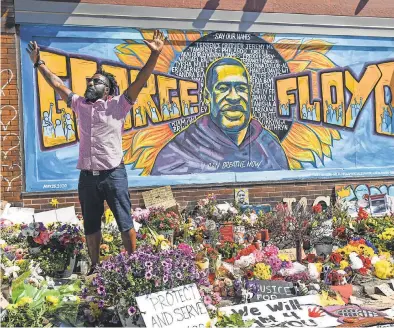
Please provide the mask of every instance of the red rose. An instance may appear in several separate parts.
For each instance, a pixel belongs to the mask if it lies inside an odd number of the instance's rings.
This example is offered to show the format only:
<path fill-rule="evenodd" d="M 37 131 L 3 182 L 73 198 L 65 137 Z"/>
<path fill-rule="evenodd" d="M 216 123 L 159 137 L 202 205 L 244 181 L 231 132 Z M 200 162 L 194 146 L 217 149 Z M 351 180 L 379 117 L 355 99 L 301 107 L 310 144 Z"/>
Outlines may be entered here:
<path fill-rule="evenodd" d="M 330 261 L 337 265 L 339 265 L 342 260 L 342 256 L 338 253 L 332 253 L 330 257 Z"/>
<path fill-rule="evenodd" d="M 313 213 L 321 213 L 322 211 L 322 205 L 320 204 L 318 204 L 312 207 Z"/>
<path fill-rule="evenodd" d="M 308 254 L 306 257 L 306 261 L 310 263 L 314 263 L 316 259 L 316 255 L 314 254 Z"/>
<path fill-rule="evenodd" d="M 365 275 L 367 275 L 368 271 L 367 268 L 364 267 L 358 270 L 360 274 Z"/>
<path fill-rule="evenodd" d="M 368 258 L 362 255 L 359 255 L 359 257 L 362 261 L 364 266 L 364 268 L 368 269 L 370 268 L 372 264 L 371 265 L 371 260 Z"/>
<path fill-rule="evenodd" d="M 252 279 L 254 275 L 254 272 L 250 270 L 249 269 L 246 273 L 246 277 L 249 279 Z"/>

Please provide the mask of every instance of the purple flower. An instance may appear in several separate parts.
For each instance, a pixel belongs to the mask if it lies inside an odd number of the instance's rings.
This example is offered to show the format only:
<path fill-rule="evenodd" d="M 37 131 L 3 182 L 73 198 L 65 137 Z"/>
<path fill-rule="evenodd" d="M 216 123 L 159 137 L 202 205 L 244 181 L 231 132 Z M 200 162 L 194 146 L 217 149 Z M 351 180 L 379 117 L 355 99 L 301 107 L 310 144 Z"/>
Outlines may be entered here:
<path fill-rule="evenodd" d="M 98 305 L 98 306 L 100 309 L 104 307 L 104 301 L 103 300 L 99 300 Z"/>
<path fill-rule="evenodd" d="M 147 271 L 145 274 L 145 279 L 150 280 L 152 277 L 153 276 L 151 271 Z"/>
<path fill-rule="evenodd" d="M 133 316 L 136 312 L 136 308 L 134 306 L 130 306 L 128 310 L 128 312 L 129 316 Z"/>
<path fill-rule="evenodd" d="M 97 289 L 97 293 L 102 296 L 105 296 L 106 294 L 106 292 L 104 286 L 99 286 Z"/>
<path fill-rule="evenodd" d="M 176 274 L 176 278 L 178 279 L 182 279 L 183 277 L 181 272 L 177 271 Z"/>
<path fill-rule="evenodd" d="M 145 262 L 145 267 L 151 268 L 153 265 L 154 264 L 150 261 L 146 261 L 148 262 Z"/>
<path fill-rule="evenodd" d="M 86 298 L 88 293 L 88 288 L 84 287 L 82 290 L 82 298 Z"/>
<path fill-rule="evenodd" d="M 164 275 L 163 278 L 163 283 L 167 283 L 169 278 L 168 275 Z"/>
<path fill-rule="evenodd" d="M 282 261 L 276 256 L 271 256 L 268 261 L 273 271 L 276 272 L 280 270 L 282 266 Z"/>

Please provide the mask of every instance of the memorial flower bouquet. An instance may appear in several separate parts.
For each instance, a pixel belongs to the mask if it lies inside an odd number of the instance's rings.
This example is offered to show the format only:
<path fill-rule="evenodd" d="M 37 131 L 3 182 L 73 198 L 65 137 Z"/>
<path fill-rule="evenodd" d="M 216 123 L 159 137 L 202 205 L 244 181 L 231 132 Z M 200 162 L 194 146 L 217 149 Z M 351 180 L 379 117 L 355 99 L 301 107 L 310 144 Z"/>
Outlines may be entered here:
<path fill-rule="evenodd" d="M 85 238 L 81 229 L 78 225 L 57 223 L 45 226 L 41 221 L 22 226 L 21 235 L 25 237 L 29 246 L 29 253 L 28 258 L 36 261 L 40 263 L 44 274 L 53 276 L 58 272 L 64 271 L 67 267 L 71 258 L 73 258 L 83 250 Z"/>
<path fill-rule="evenodd" d="M 150 211 L 151 210 L 147 209 L 136 208 L 136 209 L 132 211 L 132 216 L 133 220 L 143 225 L 147 225 L 150 215 Z"/>
<path fill-rule="evenodd" d="M 97 268 L 98 272 L 97 276 L 89 283 L 83 291 L 84 295 L 90 295 L 99 308 L 106 306 L 116 306 L 121 315 L 134 317 L 138 312 L 136 297 L 192 283 L 196 283 L 199 285 L 208 285 L 206 274 L 199 271 L 195 263 L 195 257 L 193 252 L 187 252 L 183 249 L 173 249 L 163 250 L 156 252 L 152 247 L 146 246 L 142 246 L 135 252 L 129 256 L 124 253 L 122 253 L 105 261 Z"/>
<path fill-rule="evenodd" d="M 150 207 L 150 212 L 148 224 L 150 227 L 156 231 L 173 231 L 179 228 L 180 221 L 179 215 L 172 211 L 167 212 L 161 207 Z"/>
<path fill-rule="evenodd" d="M 243 247 L 238 244 L 233 242 L 225 242 L 218 247 L 218 251 L 222 256 L 223 259 L 226 260 L 230 259 L 236 256 L 238 252 L 238 251 Z"/>
<path fill-rule="evenodd" d="M 43 327 L 48 325 L 52 326 L 55 322 L 59 320 L 72 326 L 75 325 L 80 300 L 77 295 L 80 291 L 80 280 L 73 281 L 69 284 L 61 286 L 55 286 L 54 282 L 50 279 L 44 279 L 40 274 L 39 266 L 31 266 L 30 270 L 23 274 L 13 281 L 11 289 L 11 302 L 7 307 L 6 317 L 2 323 L 6 326 L 15 327 Z"/>

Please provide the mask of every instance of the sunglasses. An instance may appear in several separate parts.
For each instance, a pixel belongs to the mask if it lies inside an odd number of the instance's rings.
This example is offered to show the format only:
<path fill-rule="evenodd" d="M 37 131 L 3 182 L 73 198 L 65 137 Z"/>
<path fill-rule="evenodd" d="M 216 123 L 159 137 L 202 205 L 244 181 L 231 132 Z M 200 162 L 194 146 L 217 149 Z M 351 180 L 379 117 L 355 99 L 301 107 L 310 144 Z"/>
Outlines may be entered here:
<path fill-rule="evenodd" d="M 92 81 L 94 85 L 99 85 L 101 84 L 106 86 L 109 87 L 107 83 L 102 80 L 98 78 L 87 78 L 86 80 L 88 85 L 91 81 Z"/>

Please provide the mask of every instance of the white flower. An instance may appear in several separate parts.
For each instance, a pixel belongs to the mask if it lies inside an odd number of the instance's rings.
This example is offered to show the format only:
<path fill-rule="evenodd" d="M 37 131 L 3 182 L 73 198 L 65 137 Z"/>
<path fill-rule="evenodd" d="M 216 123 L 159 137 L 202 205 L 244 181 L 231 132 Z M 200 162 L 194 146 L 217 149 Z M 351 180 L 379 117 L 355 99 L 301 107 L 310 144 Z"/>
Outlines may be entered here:
<path fill-rule="evenodd" d="M 257 214 L 255 213 L 251 213 L 250 216 L 251 223 L 254 224 L 258 218 Z"/>
<path fill-rule="evenodd" d="M 241 256 L 239 260 L 237 260 L 234 262 L 234 266 L 241 268 L 245 268 L 249 266 L 254 264 L 255 262 L 255 258 L 253 254 L 251 254 L 247 256 Z"/>
<path fill-rule="evenodd" d="M 376 255 L 374 255 L 371 260 L 371 264 L 374 265 L 376 265 L 374 264 L 380 260 L 378 256 Z"/>
<path fill-rule="evenodd" d="M 351 267 L 353 270 L 357 270 L 362 268 L 364 266 L 362 260 L 358 257 L 357 253 L 353 252 L 352 251 L 349 255 L 349 256 Z"/>
<path fill-rule="evenodd" d="M 6 267 L 2 264 L 1 263 L 1 267 L 4 271 L 4 276 L 8 278 L 9 277 L 11 277 L 15 279 L 18 276 L 17 273 L 20 269 L 20 267 L 18 266 L 14 266 Z"/>

